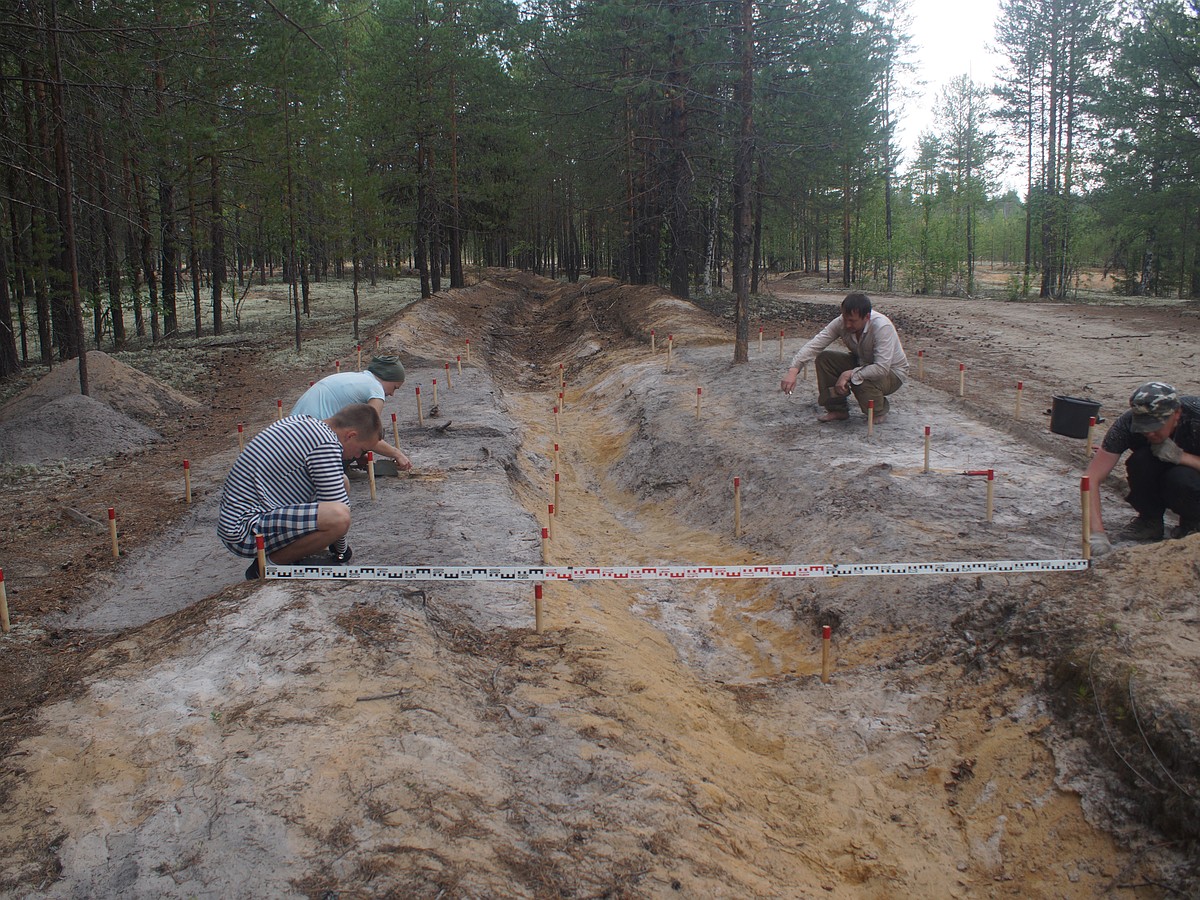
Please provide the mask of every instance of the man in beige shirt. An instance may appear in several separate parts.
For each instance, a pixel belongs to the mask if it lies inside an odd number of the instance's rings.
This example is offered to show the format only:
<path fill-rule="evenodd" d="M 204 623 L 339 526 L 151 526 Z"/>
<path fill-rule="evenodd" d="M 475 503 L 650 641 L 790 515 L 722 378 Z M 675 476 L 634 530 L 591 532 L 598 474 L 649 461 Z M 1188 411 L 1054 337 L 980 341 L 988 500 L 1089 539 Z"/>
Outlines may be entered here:
<path fill-rule="evenodd" d="M 874 423 L 884 422 L 890 407 L 888 396 L 900 388 L 907 374 L 908 363 L 895 327 L 887 316 L 872 310 L 871 300 L 864 293 L 850 293 L 842 302 L 840 315 L 796 352 L 780 385 L 784 393 L 791 394 L 802 366 L 813 360 L 818 382 L 818 403 L 826 409 L 817 421 L 830 422 L 849 418 L 847 397 L 852 393 L 865 415 L 869 401 L 874 401 Z M 840 338 L 847 349 L 826 349 Z"/>

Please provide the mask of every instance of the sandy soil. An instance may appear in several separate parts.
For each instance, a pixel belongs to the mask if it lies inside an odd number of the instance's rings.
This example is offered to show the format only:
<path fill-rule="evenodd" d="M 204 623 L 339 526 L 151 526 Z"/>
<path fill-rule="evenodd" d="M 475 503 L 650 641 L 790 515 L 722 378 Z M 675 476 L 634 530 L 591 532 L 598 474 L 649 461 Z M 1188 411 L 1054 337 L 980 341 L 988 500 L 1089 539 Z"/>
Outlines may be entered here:
<path fill-rule="evenodd" d="M 12 471 L 2 487 L 25 537 L 0 541 L 15 629 L 6 637 L 9 684 L 0 885 L 11 896 L 812 897 L 964 896 L 1153 897 L 1196 892 L 1197 780 L 1199 538 L 1123 547 L 1084 573 L 548 585 L 545 633 L 534 633 L 531 584 L 238 581 L 244 564 L 221 549 L 213 531 L 221 481 L 237 451 L 236 421 L 260 426 L 347 351 L 343 285 L 316 286 L 322 308 L 338 309 L 299 358 L 256 336 L 197 342 L 206 377 L 191 379 L 200 411 L 173 425 L 112 407 L 162 434 L 147 450 L 92 462 L 71 445 L 62 464 Z M 410 381 L 384 409 L 417 467 L 413 476 L 352 480 L 356 564 L 538 565 L 558 442 L 561 499 L 547 561 L 556 565 L 832 563 L 1075 558 L 1079 552 L 1078 484 L 1085 442 L 1049 433 L 1044 412 L 1054 394 L 1093 398 L 1114 418 L 1137 383 L 1162 376 L 1197 394 L 1193 360 L 1200 323 L 1191 305 L 1081 306 L 879 297 L 876 304 L 897 322 L 911 356 L 926 350 L 925 379 L 904 386 L 885 425 L 817 425 L 809 380 L 789 399 L 778 393 L 780 328 L 787 355 L 834 314 L 839 295 L 800 280 L 776 283 L 757 309 L 749 364 L 734 366 L 729 320 L 649 290 L 599 280 L 571 288 L 521 274 L 493 273 L 488 281 L 412 305 L 390 286 L 370 293 L 371 333 L 404 357 Z M 111 561 L 102 508 L 124 501 L 122 559 Z M 20 440 L 54 446 L 54 421 L 23 419 Z M 251 336 L 286 318 L 283 304 L 265 292 Z M 834 676 L 820 681 L 821 626 L 833 626 Z M 963 472 L 995 470 L 994 519 L 986 521 L 984 480 Z M 741 478 L 743 535 L 733 536 L 732 477 Z M 183 504 L 179 458 L 192 459 L 193 504 Z M 1110 523 L 1125 519 L 1115 480 L 1104 499 Z M 558 431 L 552 414 L 561 363 L 567 384 Z M 427 418 L 418 426 L 412 388 L 421 384 Z M 931 473 L 923 472 L 923 428 L 931 427 Z M 1022 413 L 1014 418 L 1016 381 L 1024 381 Z M 674 335 L 670 368 L 661 342 Z"/>

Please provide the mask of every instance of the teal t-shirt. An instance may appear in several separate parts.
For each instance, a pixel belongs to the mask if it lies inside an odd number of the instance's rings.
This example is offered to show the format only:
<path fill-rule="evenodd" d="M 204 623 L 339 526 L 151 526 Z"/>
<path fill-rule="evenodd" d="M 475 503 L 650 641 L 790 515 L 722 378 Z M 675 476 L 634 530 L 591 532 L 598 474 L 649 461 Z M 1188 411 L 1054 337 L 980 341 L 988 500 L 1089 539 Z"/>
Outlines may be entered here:
<path fill-rule="evenodd" d="M 371 372 L 352 372 L 330 375 L 315 383 L 300 397 L 291 411 L 291 415 L 308 415 L 320 420 L 328 418 L 346 406 L 355 403 L 365 403 L 372 399 L 385 399 L 384 389 L 380 381 Z"/>

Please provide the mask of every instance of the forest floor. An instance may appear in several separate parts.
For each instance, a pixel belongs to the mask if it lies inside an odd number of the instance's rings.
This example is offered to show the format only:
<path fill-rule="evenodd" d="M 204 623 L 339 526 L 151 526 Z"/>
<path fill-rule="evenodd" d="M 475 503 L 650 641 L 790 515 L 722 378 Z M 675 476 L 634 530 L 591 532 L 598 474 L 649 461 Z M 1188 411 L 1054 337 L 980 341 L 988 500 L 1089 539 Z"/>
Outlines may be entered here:
<path fill-rule="evenodd" d="M 586 581 L 546 585 L 544 633 L 534 631 L 532 584 L 286 580 L 248 583 L 213 531 L 222 481 L 238 451 L 237 423 L 255 433 L 338 361 L 357 368 L 348 284 L 316 284 L 297 353 L 284 287 L 252 288 L 231 333 L 118 354 L 90 353 L 91 397 L 77 398 L 72 366 L 60 367 L 0 408 L 1 497 L 10 521 L 0 547 L 13 631 L 1 638 L 0 890 L 9 896 L 592 897 L 1196 896 L 1199 828 L 1200 536 L 1118 548 L 1085 571 L 748 580 Z M 784 357 L 836 314 L 841 293 L 812 278 L 778 280 L 755 303 L 749 363 L 735 366 L 727 301 L 695 305 L 602 278 L 572 286 L 513 272 L 491 272 L 476 285 L 416 302 L 408 281 L 361 290 L 363 364 L 375 345 L 403 356 L 409 381 L 384 407 L 415 472 L 351 484 L 355 565 L 538 566 L 558 443 L 561 500 L 545 562 L 558 566 L 801 564 L 1073 559 L 1080 555 L 1079 477 L 1086 463 L 1084 441 L 1049 433 L 1045 412 L 1055 394 L 1096 399 L 1111 422 L 1139 382 L 1162 377 L 1195 394 L 1200 313 L 1195 304 L 1054 304 L 875 296 L 877 308 L 895 320 L 914 366 L 885 423 L 817 423 L 811 376 L 788 398 L 777 389 Z M 1110 531 L 1127 518 L 1116 478 L 1103 488 Z M 833 676 L 820 679 L 823 625 L 832 626 Z M 742 535 L 733 535 L 732 480 L 740 477 Z M 984 469 L 995 471 L 994 518 L 985 515 Z M 107 508 L 116 509 L 121 553 L 113 559 Z M 182 459 L 190 460 L 192 503 L 185 503 Z M 925 426 L 931 428 L 931 471 L 923 466 Z M 567 387 L 556 429 L 560 365 Z M 425 400 L 423 424 L 416 422 L 415 385 Z"/>

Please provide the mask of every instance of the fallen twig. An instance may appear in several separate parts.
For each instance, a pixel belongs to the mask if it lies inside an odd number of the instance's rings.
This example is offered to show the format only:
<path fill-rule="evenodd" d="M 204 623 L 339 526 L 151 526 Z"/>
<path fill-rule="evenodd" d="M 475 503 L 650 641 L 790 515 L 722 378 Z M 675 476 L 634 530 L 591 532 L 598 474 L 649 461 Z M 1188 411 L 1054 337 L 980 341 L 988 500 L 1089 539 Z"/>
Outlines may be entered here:
<path fill-rule="evenodd" d="M 356 702 L 362 702 L 386 699 L 398 697 L 404 693 L 404 688 L 396 691 L 387 693 L 360 697 L 356 697 Z"/>

